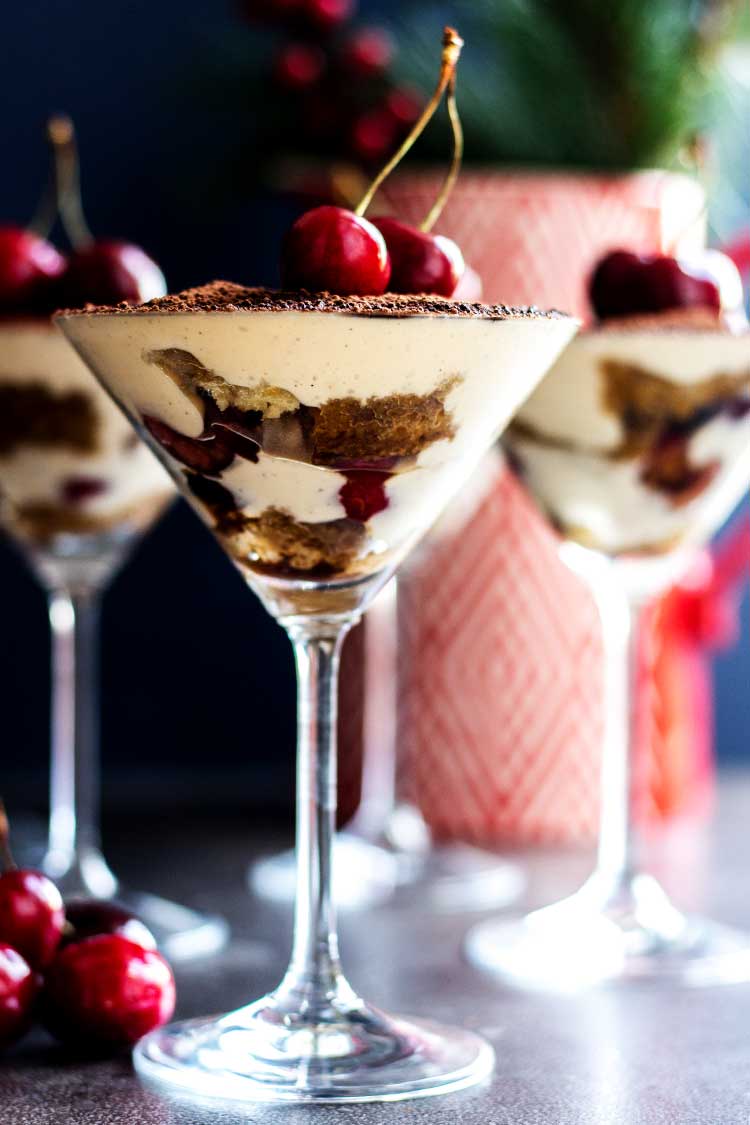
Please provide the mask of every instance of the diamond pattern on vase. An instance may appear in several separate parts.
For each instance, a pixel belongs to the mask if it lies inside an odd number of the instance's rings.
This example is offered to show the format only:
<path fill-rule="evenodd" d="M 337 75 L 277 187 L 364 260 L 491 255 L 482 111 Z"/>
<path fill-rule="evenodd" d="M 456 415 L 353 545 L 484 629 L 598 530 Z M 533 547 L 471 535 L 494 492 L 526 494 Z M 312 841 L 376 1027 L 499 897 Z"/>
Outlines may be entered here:
<path fill-rule="evenodd" d="M 418 803 L 436 836 L 485 843 L 591 843 L 597 833 L 603 719 L 601 634 L 597 612 L 587 589 L 559 562 L 557 539 L 511 472 L 496 463 L 487 473 L 481 499 L 459 517 L 454 509 L 399 579 L 399 749 L 401 790 Z M 634 814 L 639 821 L 660 820 L 677 812 L 705 810 L 711 790 L 711 762 L 705 746 L 708 738 L 705 661 L 699 647 L 681 642 L 670 623 L 669 598 L 647 616 L 642 634 L 633 789 Z"/>
<path fill-rule="evenodd" d="M 556 540 L 510 473 L 499 470 L 477 514 L 459 531 L 435 540 L 400 580 L 401 675 L 400 752 L 409 763 L 415 795 L 435 834 L 487 843 L 502 840 L 566 841 L 591 840 L 596 830 L 601 732 L 601 653 L 595 607 L 579 583 L 557 560 Z"/>

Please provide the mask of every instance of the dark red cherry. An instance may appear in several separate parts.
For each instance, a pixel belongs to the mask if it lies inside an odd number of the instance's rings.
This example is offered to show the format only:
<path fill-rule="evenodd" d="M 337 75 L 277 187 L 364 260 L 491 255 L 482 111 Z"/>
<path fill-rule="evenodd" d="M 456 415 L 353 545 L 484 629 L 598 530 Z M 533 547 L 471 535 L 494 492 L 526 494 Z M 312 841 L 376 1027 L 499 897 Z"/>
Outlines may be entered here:
<path fill-rule="evenodd" d="M 623 250 L 618 250 L 609 254 L 598 263 L 590 278 L 589 293 L 593 309 L 600 319 L 658 312 L 671 309 L 704 307 L 719 312 L 721 308 L 720 290 L 717 283 L 697 270 L 673 258 L 661 255 L 642 256 Z"/>
<path fill-rule="evenodd" d="M 143 415 L 143 422 L 148 431 L 161 446 L 173 457 L 188 467 L 198 472 L 213 474 L 219 473 L 228 467 L 235 457 L 235 450 L 231 434 L 224 430 L 212 430 L 209 438 L 191 438 L 176 431 L 166 424 L 151 416 Z"/>
<path fill-rule="evenodd" d="M 215 480 L 196 473 L 186 473 L 185 477 L 187 486 L 191 493 L 208 508 L 217 517 L 235 510 L 237 506 L 235 499 L 231 491 Z"/>
<path fill-rule="evenodd" d="M 174 1012 L 175 986 L 170 966 L 158 952 L 143 948 L 119 934 L 102 934 L 71 944 L 59 953 L 49 969 L 41 999 L 41 1017 L 48 1030 L 61 1041 L 72 1046 L 97 1051 L 126 1047 L 168 1020 Z"/>
<path fill-rule="evenodd" d="M 21 1037 L 30 1026 L 33 1008 L 39 989 L 39 978 L 19 952 L 9 944 L 0 941 L 0 1047 L 4 1047 Z"/>
<path fill-rule="evenodd" d="M 465 267 L 463 257 L 456 243 L 446 237 L 423 232 L 399 220 L 387 217 L 372 220 L 383 235 L 391 258 L 392 271 L 389 288 L 392 292 L 411 294 L 436 294 L 452 298 Z"/>
<path fill-rule="evenodd" d="M 51 243 L 29 231 L 11 226 L 1 226 L 0 231 L 0 312 L 50 312 L 55 304 L 51 296 L 53 283 L 65 271 L 65 259 Z"/>
<path fill-rule="evenodd" d="M 388 252 L 382 234 L 368 221 L 343 208 L 327 205 L 306 212 L 297 219 L 284 238 L 281 263 L 282 283 L 287 288 L 330 292 L 341 295 L 380 295 L 387 289 L 391 269 Z"/>
<path fill-rule="evenodd" d="M 66 903 L 65 912 L 67 924 L 62 943 L 62 947 L 102 934 L 117 934 L 144 949 L 156 950 L 157 946 L 154 936 L 144 923 L 132 913 L 117 903 L 92 899 L 78 899 Z"/>
<path fill-rule="evenodd" d="M 286 90 L 296 93 L 307 92 L 318 83 L 325 69 L 326 57 L 323 51 L 315 45 L 304 43 L 291 43 L 284 46 L 277 55 L 273 67 L 273 74 L 276 84 Z"/>
<path fill-rule="evenodd" d="M 89 303 L 113 305 L 122 302 L 138 304 L 166 294 L 166 284 L 164 275 L 156 263 L 138 246 L 120 241 L 105 240 L 94 242 L 75 252 L 71 257 L 61 284 L 62 293 L 66 302 L 73 308 Z"/>
<path fill-rule="evenodd" d="M 55 884 L 44 875 L 35 871 L 20 869 L 12 869 L 4 872 L 0 878 L 0 941 L 12 945 L 25 959 L 33 969 L 42 969 L 52 960 L 60 943 L 65 921 L 62 898 Z"/>
<path fill-rule="evenodd" d="M 61 491 L 63 503 L 74 506 L 104 494 L 108 489 L 108 484 L 104 479 L 93 477 L 71 477 L 64 480 L 61 487 Z"/>
<path fill-rule="evenodd" d="M 394 54 L 394 45 L 392 37 L 383 29 L 373 27 L 359 29 L 346 39 L 341 49 L 340 59 L 342 67 L 355 78 L 365 80 L 380 76 L 384 73 L 392 61 Z"/>
<path fill-rule="evenodd" d="M 339 497 L 349 519 L 366 522 L 376 514 L 388 507 L 388 498 L 385 492 L 385 484 L 389 477 L 389 473 L 365 470 L 349 470 L 344 473 L 348 481 L 340 488 Z"/>

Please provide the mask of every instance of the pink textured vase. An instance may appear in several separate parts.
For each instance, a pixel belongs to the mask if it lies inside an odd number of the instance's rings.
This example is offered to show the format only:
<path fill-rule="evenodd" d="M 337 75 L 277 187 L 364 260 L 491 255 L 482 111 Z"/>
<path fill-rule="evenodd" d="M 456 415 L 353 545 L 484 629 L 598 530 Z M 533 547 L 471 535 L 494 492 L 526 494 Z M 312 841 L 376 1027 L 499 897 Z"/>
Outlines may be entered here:
<path fill-rule="evenodd" d="M 556 539 L 514 478 L 496 464 L 490 473 L 485 463 L 482 501 L 465 518 L 456 510 L 400 580 L 401 699 L 400 750 L 410 788 L 436 835 L 487 843 L 590 842 L 595 837 L 598 815 L 598 782 L 602 732 L 601 687 L 602 652 L 598 620 L 590 595 L 558 560 Z M 609 249 L 622 245 L 643 252 L 686 252 L 704 243 L 704 193 L 692 179 L 658 171 L 619 177 L 470 171 L 461 178 L 438 227 L 459 242 L 469 263 L 482 274 L 485 300 L 558 307 L 587 319 L 586 280 L 594 262 Z M 677 652 L 658 615 L 644 647 L 636 798 L 641 816 L 661 818 L 705 805 L 712 772 L 705 751 L 707 732 L 681 720 L 673 705 L 675 691 L 693 699 L 706 690 L 706 668 L 695 647 Z M 439 186 L 441 172 L 396 175 L 384 192 L 383 206 L 414 222 L 425 214 Z"/>

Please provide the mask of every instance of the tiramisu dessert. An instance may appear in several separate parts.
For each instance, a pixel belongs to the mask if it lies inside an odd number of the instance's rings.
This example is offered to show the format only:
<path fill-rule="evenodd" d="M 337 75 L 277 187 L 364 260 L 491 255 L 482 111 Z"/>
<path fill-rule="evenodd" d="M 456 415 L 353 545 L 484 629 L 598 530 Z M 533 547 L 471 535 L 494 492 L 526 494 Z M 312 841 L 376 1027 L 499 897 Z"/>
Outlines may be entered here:
<path fill-rule="evenodd" d="M 127 422 L 49 318 L 28 316 L 19 319 L 9 316 L 0 319 L 0 488 L 7 500 L 2 519 L 17 536 L 36 548 L 53 549 L 57 536 L 103 534 L 119 528 L 140 529 L 149 524 L 172 492 L 170 481 L 147 448 L 136 438 Z"/>
<path fill-rule="evenodd" d="M 707 538 L 734 506 L 750 480 L 750 333 L 741 310 L 741 284 L 730 263 L 723 266 L 724 286 L 665 256 L 646 260 L 619 250 L 606 258 L 592 275 L 591 299 L 600 320 L 576 338 L 524 406 L 505 438 L 523 478 L 563 535 L 612 555 L 663 552 Z"/>
<path fill-rule="evenodd" d="M 66 259 L 46 239 L 31 231 L 9 226 L 0 227 L 0 488 L 3 498 L 3 523 L 29 546 L 53 551 L 60 536 L 101 536 L 144 528 L 161 509 L 173 490 L 168 477 L 49 317 L 54 307 L 93 300 L 123 300 L 139 302 L 166 291 L 162 272 L 139 248 L 123 242 L 94 241 L 83 223 L 79 204 L 71 217 L 71 191 L 63 186 L 67 150 L 72 144 L 72 127 L 67 119 L 52 119 L 50 130 L 58 158 L 58 201 L 76 250 Z"/>
<path fill-rule="evenodd" d="M 344 583 L 393 566 L 415 537 L 431 524 L 472 463 L 504 425 L 574 332 L 574 322 L 558 314 L 458 302 L 437 296 L 386 294 L 369 297 L 254 289 L 218 282 L 136 307 L 96 308 L 65 313 L 60 320 L 67 337 L 120 403 L 235 560 L 249 573 L 284 580 Z"/>

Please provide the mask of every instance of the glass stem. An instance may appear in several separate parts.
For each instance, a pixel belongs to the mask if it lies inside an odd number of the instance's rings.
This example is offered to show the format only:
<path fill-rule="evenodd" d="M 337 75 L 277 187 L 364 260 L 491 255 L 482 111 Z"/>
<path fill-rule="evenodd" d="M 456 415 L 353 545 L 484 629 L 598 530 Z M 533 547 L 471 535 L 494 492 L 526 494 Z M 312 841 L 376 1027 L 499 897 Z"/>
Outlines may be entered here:
<path fill-rule="evenodd" d="M 397 656 L 398 624 L 397 580 L 394 576 L 375 599 L 365 616 L 364 667 L 365 675 L 361 795 L 358 809 L 346 829 L 375 845 L 383 845 L 396 804 L 397 685 Z"/>
<path fill-rule="evenodd" d="M 345 618 L 329 618 L 288 624 L 287 629 L 294 648 L 298 679 L 298 732 L 296 809 L 297 887 L 293 948 L 290 966 L 277 994 L 281 1000 L 287 994 L 295 1011 L 303 1011 L 312 1019 L 325 1019 L 326 1012 L 343 1002 L 350 1003 L 355 999 L 341 973 L 332 886 L 332 858 L 337 796 L 337 750 L 336 739 L 338 672 L 342 642 L 353 622 Z"/>
<path fill-rule="evenodd" d="M 605 582 L 593 582 L 592 586 L 601 621 L 604 652 L 604 738 L 601 777 L 601 794 L 597 876 L 616 892 L 629 884 L 638 869 L 634 853 L 633 808 L 633 764 L 635 748 L 637 714 L 636 709 L 639 660 L 639 632 L 642 603 L 631 598 L 612 566 Z"/>
<path fill-rule="evenodd" d="M 99 853 L 98 646 L 100 595 L 97 589 L 58 589 L 50 591 L 48 605 L 52 644 L 51 764 L 49 844 L 44 866 L 49 873 L 70 884 L 69 893 L 111 894 L 116 888 L 106 886 L 108 874 Z M 86 868 L 89 858 L 98 870 L 100 886 L 89 886 Z"/>

